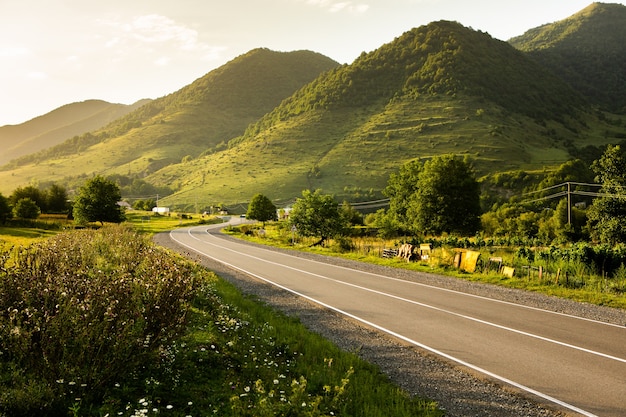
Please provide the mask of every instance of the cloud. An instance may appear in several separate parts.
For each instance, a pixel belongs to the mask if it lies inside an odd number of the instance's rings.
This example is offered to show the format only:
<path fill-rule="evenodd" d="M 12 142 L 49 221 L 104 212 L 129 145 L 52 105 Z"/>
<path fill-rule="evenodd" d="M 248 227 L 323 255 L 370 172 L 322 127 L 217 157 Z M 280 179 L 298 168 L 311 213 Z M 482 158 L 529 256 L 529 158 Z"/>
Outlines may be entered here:
<path fill-rule="evenodd" d="M 127 50 L 134 54 L 139 50 L 146 52 L 157 52 L 163 50 L 177 51 L 181 53 L 192 53 L 204 60 L 214 60 L 220 58 L 220 53 L 227 48 L 220 46 L 212 46 L 200 41 L 198 31 L 180 24 L 168 17 L 156 14 L 151 14 L 136 17 L 127 22 L 116 20 L 100 20 L 101 23 L 112 28 L 112 33 L 106 38 L 105 47 L 118 49 L 121 55 Z M 164 65 L 164 61 L 161 57 L 154 61 L 159 65 Z"/>
<path fill-rule="evenodd" d="M 0 57 L 5 58 L 18 57 L 30 55 L 31 51 L 27 48 L 18 46 L 0 46 Z"/>
<path fill-rule="evenodd" d="M 368 4 L 360 3 L 356 3 L 352 1 L 321 0 L 305 0 L 306 3 L 311 5 L 316 6 L 327 9 L 329 12 L 333 13 L 344 12 L 342 11 L 358 14 L 364 13 L 368 11 L 370 6 Z"/>

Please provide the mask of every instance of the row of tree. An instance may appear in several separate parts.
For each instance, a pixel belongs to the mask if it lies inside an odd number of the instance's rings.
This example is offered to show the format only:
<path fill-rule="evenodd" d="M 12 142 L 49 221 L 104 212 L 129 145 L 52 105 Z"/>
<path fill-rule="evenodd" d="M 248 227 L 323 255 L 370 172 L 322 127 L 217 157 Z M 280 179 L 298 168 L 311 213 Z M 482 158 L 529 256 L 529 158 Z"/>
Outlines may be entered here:
<path fill-rule="evenodd" d="M 560 183 L 574 184 L 594 180 L 601 187 L 598 192 L 585 193 L 589 208 L 573 207 L 565 192 L 555 193 L 560 200 L 550 202 L 544 193 L 531 202 L 515 197 L 499 201 L 483 213 L 481 206 L 481 186 L 468 159 L 452 155 L 437 156 L 427 161 L 416 160 L 403 165 L 397 173 L 391 175 L 383 192 L 389 199 L 389 207 L 367 216 L 365 223 L 375 227 L 383 237 L 452 234 L 471 237 L 481 230 L 484 235 L 514 237 L 519 241 L 533 239 L 540 244 L 581 240 L 591 240 L 613 245 L 626 241 L 626 156 L 619 146 L 608 146 L 601 157 L 586 167 L 582 161 L 569 161 L 541 180 L 521 172 L 494 176 L 490 185 L 516 187 L 521 192 L 536 189 L 551 190 Z M 323 195 L 320 190 L 305 190 L 295 203 L 289 215 L 289 225 L 302 236 L 317 236 L 321 245 L 331 237 L 344 234 L 350 226 L 363 219 L 346 202 L 341 208 L 331 195 Z M 251 201 L 247 216 L 264 222 L 276 219 L 276 208 L 267 197 L 258 194 Z M 491 200 L 482 196 L 483 203 Z"/>
<path fill-rule="evenodd" d="M 62 187 L 54 184 L 43 190 L 37 187 L 29 186 L 16 189 L 8 198 L 0 194 L 0 223 L 4 223 L 13 217 L 24 219 L 36 219 L 42 213 L 55 213 L 70 214 L 78 224 L 82 224 L 90 222 L 111 222 L 118 223 L 124 220 L 124 209 L 118 204 L 121 200 L 121 194 L 119 186 L 113 181 L 100 176 L 96 176 L 85 183 L 79 190 L 73 202 L 69 201 L 67 191 Z"/>

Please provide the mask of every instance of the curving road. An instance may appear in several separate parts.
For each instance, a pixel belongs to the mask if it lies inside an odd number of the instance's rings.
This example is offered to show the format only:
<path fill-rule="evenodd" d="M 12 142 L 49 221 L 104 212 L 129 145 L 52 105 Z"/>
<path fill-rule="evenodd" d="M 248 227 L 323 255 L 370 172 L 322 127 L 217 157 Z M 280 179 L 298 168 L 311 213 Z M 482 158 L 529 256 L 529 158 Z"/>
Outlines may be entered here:
<path fill-rule="evenodd" d="M 172 231 L 169 237 L 188 249 L 350 317 L 421 348 L 463 365 L 581 415 L 590 416 L 626 416 L 626 327 L 614 325 L 467 294 L 413 282 L 327 264 L 224 239 L 216 232 L 223 225 L 194 227 Z"/>

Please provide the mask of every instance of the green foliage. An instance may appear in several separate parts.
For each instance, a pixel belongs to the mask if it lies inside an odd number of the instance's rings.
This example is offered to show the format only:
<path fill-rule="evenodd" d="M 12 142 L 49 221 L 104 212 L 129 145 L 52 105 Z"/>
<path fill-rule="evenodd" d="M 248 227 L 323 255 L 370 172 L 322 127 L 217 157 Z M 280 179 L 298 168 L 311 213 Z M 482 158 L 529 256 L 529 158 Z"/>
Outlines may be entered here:
<path fill-rule="evenodd" d="M 133 208 L 137 210 L 148 211 L 152 211 L 153 208 L 156 207 L 156 201 L 152 199 L 146 199 L 144 200 L 138 200 L 133 203 Z"/>
<path fill-rule="evenodd" d="M 67 190 L 63 187 L 57 184 L 53 184 L 46 190 L 46 207 L 48 213 L 67 213 L 69 207 L 68 202 L 68 195 Z"/>
<path fill-rule="evenodd" d="M 626 157 L 619 146 L 609 146 L 601 158 L 593 163 L 591 168 L 597 175 L 596 180 L 602 184 L 601 192 L 607 195 L 596 198 L 588 211 L 589 222 L 592 236 L 604 243 L 613 244 L 626 241 L 626 198 L 623 193 L 626 188 Z"/>
<path fill-rule="evenodd" d="M 480 188 L 469 162 L 453 155 L 443 155 L 426 162 L 418 177 L 418 188 L 407 203 L 408 207 L 407 214 L 415 230 L 428 234 L 455 233 L 466 235 L 473 235 L 480 227 L 479 217 L 481 213 L 480 202 Z"/>
<path fill-rule="evenodd" d="M 268 197 L 259 193 L 254 195 L 248 207 L 247 214 L 246 213 L 247 218 L 260 221 L 264 223 L 267 221 L 275 221 L 278 219 L 277 210 L 276 206 L 272 202 Z"/>
<path fill-rule="evenodd" d="M 41 214 L 41 210 L 33 200 L 29 198 L 22 198 L 17 201 L 13 207 L 13 215 L 18 218 L 25 219 L 36 219 Z"/>
<path fill-rule="evenodd" d="M 377 225 L 387 231 L 387 234 L 391 234 L 391 230 L 387 228 L 390 227 L 402 234 L 406 233 L 414 229 L 412 221 L 407 214 L 409 203 L 419 188 L 419 176 L 423 168 L 423 163 L 418 160 L 408 162 L 401 166 L 398 172 L 390 175 L 387 185 L 382 193 L 389 198 L 389 208 L 387 212 L 388 220 L 383 222 L 376 222 Z"/>
<path fill-rule="evenodd" d="M 85 183 L 79 191 L 74 203 L 73 210 L 74 219 L 79 223 L 98 222 L 102 224 L 106 222 L 121 223 L 124 219 L 123 208 L 117 204 L 121 199 L 121 194 L 118 187 L 115 183 L 100 176 L 96 176 Z"/>
<path fill-rule="evenodd" d="M 593 102 L 616 112 L 622 112 L 626 107 L 626 85 L 623 81 L 626 74 L 626 47 L 623 40 L 626 36 L 626 29 L 624 23 L 626 19 L 626 8 L 621 4 L 606 4 L 596 2 L 569 18 L 530 30 L 523 35 L 510 40 L 514 46 L 528 53 L 531 57 L 560 75 L 564 79 Z"/>
<path fill-rule="evenodd" d="M 72 404 L 98 402 L 119 383 L 132 379 L 132 374 L 162 354 L 163 345 L 181 332 L 186 322 L 187 303 L 190 299 L 195 275 L 190 266 L 174 260 L 139 236 L 122 226 L 93 231 L 77 231 L 56 236 L 44 243 L 2 254 L 0 260 L 0 381 L 0 413 L 14 416 L 39 414 L 52 415 L 65 415 Z"/>
<path fill-rule="evenodd" d="M 14 206 L 22 199 L 29 199 L 35 203 L 42 211 L 46 211 L 47 207 L 47 204 L 45 192 L 36 187 L 32 185 L 29 185 L 24 187 L 20 187 L 14 190 L 10 197 L 11 204 Z"/>
<path fill-rule="evenodd" d="M 334 199 L 332 195 L 324 194 L 319 189 L 314 192 L 307 190 L 302 191 L 302 198 L 298 198 L 294 204 L 289 216 L 289 221 L 292 226 L 296 228 L 298 233 L 303 236 L 320 237 L 320 244 L 329 238 L 343 233 L 346 226 L 346 219 L 341 215 L 338 204 Z"/>
<path fill-rule="evenodd" d="M 6 221 L 12 217 L 12 209 L 9 202 L 9 199 L 4 196 L 0 193 L 0 224 L 2 224 L 6 223 Z"/>

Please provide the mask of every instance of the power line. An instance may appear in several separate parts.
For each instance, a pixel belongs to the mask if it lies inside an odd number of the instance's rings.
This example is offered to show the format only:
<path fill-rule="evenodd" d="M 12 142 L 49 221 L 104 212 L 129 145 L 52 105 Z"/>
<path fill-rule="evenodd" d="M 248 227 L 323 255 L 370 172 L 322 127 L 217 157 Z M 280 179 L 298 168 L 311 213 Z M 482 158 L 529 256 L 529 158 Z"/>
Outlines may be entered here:
<path fill-rule="evenodd" d="M 568 224 L 571 224 L 571 194 L 592 197 L 602 197 L 626 199 L 626 194 L 611 193 L 593 192 L 581 190 L 571 190 L 572 185 L 578 186 L 595 187 L 602 188 L 603 184 L 597 184 L 573 182 L 565 182 L 560 184 L 521 194 L 523 195 L 527 195 L 539 193 L 561 187 L 567 187 L 567 189 L 560 192 L 554 193 L 547 196 L 532 200 L 527 201 L 523 201 L 523 203 L 530 203 L 567 196 L 568 220 Z M 625 188 L 621 186 L 616 186 L 617 189 L 625 190 Z"/>

